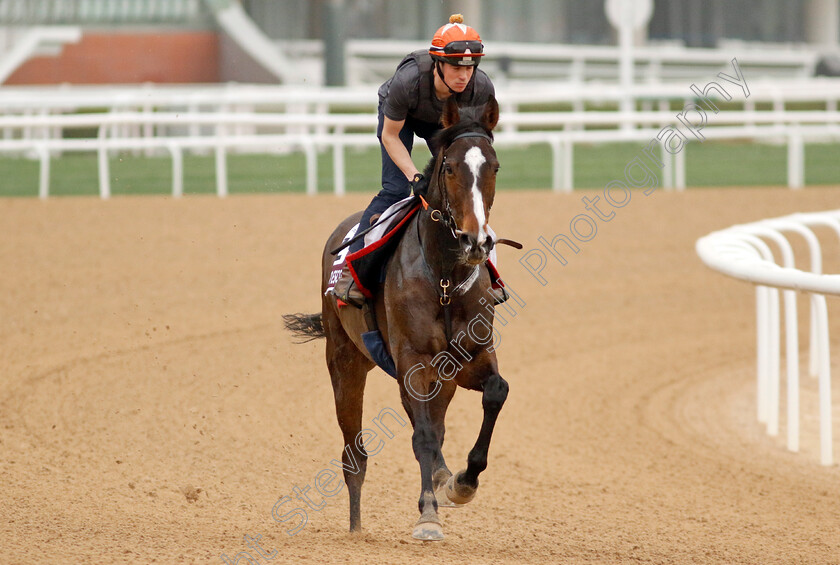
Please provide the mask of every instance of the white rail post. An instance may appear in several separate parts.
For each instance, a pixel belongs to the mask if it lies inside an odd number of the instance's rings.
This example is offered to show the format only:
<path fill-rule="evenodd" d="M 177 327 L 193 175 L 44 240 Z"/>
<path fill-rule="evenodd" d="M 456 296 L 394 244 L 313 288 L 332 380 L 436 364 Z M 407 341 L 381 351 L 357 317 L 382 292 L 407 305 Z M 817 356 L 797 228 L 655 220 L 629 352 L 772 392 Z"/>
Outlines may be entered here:
<path fill-rule="evenodd" d="M 686 187 L 686 177 L 685 154 L 687 151 L 688 143 L 684 143 L 682 150 L 675 154 L 674 158 L 675 162 L 674 172 L 675 176 L 675 187 L 677 191 L 684 191 Z"/>
<path fill-rule="evenodd" d="M 780 333 L 779 290 L 772 286 L 769 290 L 769 369 L 770 384 L 769 391 L 767 433 L 772 436 L 779 436 L 780 390 Z"/>
<path fill-rule="evenodd" d="M 109 125 L 101 124 L 98 130 L 98 166 L 100 197 L 103 199 L 109 199 L 111 195 L 109 163 L 109 158 L 106 146 L 106 131 Z"/>
<path fill-rule="evenodd" d="M 572 138 L 567 138 L 564 143 L 564 156 L 563 187 L 566 192 L 571 193 L 574 187 L 574 146 Z"/>
<path fill-rule="evenodd" d="M 334 191 L 337 196 L 344 196 L 346 191 L 345 180 L 345 159 L 344 144 L 340 139 L 336 139 L 333 144 L 333 156 L 334 178 Z"/>
<path fill-rule="evenodd" d="M 758 284 L 756 288 L 757 354 L 757 372 L 756 376 L 757 388 L 757 395 L 758 421 L 769 426 L 771 410 L 771 397 L 770 392 L 773 380 L 772 343 L 772 312 L 773 295 L 771 287 Z M 772 250 L 762 239 L 748 232 L 738 232 L 738 238 L 745 241 L 757 251 L 763 260 L 771 263 L 775 262 Z M 776 307 L 778 308 L 778 291 L 775 296 Z M 778 373 L 778 353 L 776 359 L 776 369 Z M 778 335 L 778 320 L 776 324 Z"/>
<path fill-rule="evenodd" d="M 822 294 L 814 294 L 817 303 L 818 319 L 819 363 L 820 443 L 820 453 L 821 463 L 827 466 L 833 464 L 832 404 L 831 391 L 831 376 L 829 346 L 829 334 L 826 299 Z"/>
<path fill-rule="evenodd" d="M 801 133 L 794 129 L 792 129 L 788 136 L 787 182 L 790 189 L 801 189 L 804 185 L 804 145 Z"/>
<path fill-rule="evenodd" d="M 564 166 L 562 153 L 561 140 L 559 136 L 549 136 L 548 141 L 552 155 L 552 190 L 555 192 L 559 192 L 563 190 L 563 170 Z"/>
<path fill-rule="evenodd" d="M 228 183 L 227 170 L 226 147 L 221 141 L 215 148 L 215 160 L 216 182 L 217 193 L 218 197 L 223 198 L 228 196 Z"/>
<path fill-rule="evenodd" d="M 665 144 L 660 142 L 660 154 L 663 165 L 662 178 L 663 189 L 667 191 L 674 188 L 673 156 L 666 148 Z"/>
<path fill-rule="evenodd" d="M 799 388 L 798 320 L 797 316 L 796 293 L 792 290 L 784 290 L 785 315 L 786 347 L 787 410 L 787 448 L 793 452 L 799 452 L 799 411 L 800 407 Z"/>
<path fill-rule="evenodd" d="M 183 195 L 183 155 L 180 146 L 174 143 L 170 143 L 168 146 L 172 160 L 172 194 L 173 198 L 181 198 Z"/>
<path fill-rule="evenodd" d="M 38 149 L 39 159 L 39 198 L 43 200 L 48 198 L 50 178 L 50 153 L 45 145 L 39 145 Z"/>
<path fill-rule="evenodd" d="M 757 418 L 759 423 L 768 424 L 768 408 L 769 370 L 768 366 L 769 320 L 768 306 L 769 300 L 769 287 L 758 285 L 756 289 L 756 311 L 757 345 L 756 351 L 757 359 L 757 372 L 756 376 L 757 394 Z"/>

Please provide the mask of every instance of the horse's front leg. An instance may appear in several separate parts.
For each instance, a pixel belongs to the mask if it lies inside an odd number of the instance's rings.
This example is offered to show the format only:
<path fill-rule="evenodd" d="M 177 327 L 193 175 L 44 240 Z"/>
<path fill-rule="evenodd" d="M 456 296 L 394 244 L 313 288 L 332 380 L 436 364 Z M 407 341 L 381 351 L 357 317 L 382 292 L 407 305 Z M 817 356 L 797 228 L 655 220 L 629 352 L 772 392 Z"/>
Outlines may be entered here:
<path fill-rule="evenodd" d="M 446 464 L 442 451 L 445 437 L 445 418 L 447 410 L 456 390 L 457 386 L 454 382 L 450 381 L 439 381 L 441 386 L 434 398 L 428 401 L 430 414 L 438 444 L 437 458 L 433 466 L 433 486 L 439 506 L 457 506 L 444 496 L 439 496 L 447 481 L 452 475 Z"/>
<path fill-rule="evenodd" d="M 414 427 L 412 446 L 420 467 L 421 481 L 421 491 L 418 503 L 420 516 L 413 529 L 413 538 L 429 541 L 443 540 L 444 536 L 437 512 L 438 506 L 434 491 L 433 474 L 442 458 L 439 433 L 440 425 L 436 420 L 443 417 L 440 410 L 432 410 L 432 400 L 441 393 L 442 383 L 436 382 L 436 372 L 427 368 L 424 364 L 418 363 L 404 376 L 401 388 L 403 402 L 407 411 L 411 414 Z"/>
<path fill-rule="evenodd" d="M 468 456 L 466 469 L 459 472 L 448 480 L 445 489 L 445 494 L 453 503 L 464 504 L 472 500 L 479 485 L 478 477 L 480 473 L 486 469 L 489 447 L 494 427 L 499 413 L 507 397 L 509 387 L 507 382 L 498 374 L 493 374 L 483 385 L 482 407 L 484 412 L 482 424 L 477 441 Z"/>

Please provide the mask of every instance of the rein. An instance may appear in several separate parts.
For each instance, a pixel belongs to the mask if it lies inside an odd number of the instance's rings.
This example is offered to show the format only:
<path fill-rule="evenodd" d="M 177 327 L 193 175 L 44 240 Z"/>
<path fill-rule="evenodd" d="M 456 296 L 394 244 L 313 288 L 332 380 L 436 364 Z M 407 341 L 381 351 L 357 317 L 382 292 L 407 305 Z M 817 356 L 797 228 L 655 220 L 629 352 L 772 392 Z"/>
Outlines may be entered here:
<path fill-rule="evenodd" d="M 454 263 L 448 274 L 442 273 L 437 286 L 435 289 L 439 297 L 439 302 L 443 310 L 444 316 L 445 335 L 447 344 L 452 340 L 452 333 L 451 312 L 450 308 L 451 302 L 451 294 L 448 292 L 451 285 L 451 273 L 454 268 Z M 415 223 L 419 247 L 424 269 L 429 280 L 433 281 L 437 278 L 432 269 L 426 254 L 420 231 L 419 215 L 414 223 Z M 457 288 L 462 287 L 464 283 L 462 282 Z M 477 272 L 477 266 L 474 272 Z M 438 211 L 433 209 L 433 212 Z M 471 275 L 468 279 L 473 277 Z"/>

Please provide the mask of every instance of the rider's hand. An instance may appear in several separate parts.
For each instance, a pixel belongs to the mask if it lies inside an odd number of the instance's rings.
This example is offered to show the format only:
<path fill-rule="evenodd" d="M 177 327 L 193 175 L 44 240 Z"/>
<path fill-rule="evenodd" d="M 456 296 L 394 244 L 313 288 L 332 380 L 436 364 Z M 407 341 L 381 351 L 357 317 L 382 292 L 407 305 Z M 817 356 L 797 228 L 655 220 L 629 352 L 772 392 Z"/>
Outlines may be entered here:
<path fill-rule="evenodd" d="M 409 182 L 409 185 L 415 195 L 425 196 L 428 189 L 429 183 L 427 179 L 420 173 L 416 173 L 412 181 Z"/>

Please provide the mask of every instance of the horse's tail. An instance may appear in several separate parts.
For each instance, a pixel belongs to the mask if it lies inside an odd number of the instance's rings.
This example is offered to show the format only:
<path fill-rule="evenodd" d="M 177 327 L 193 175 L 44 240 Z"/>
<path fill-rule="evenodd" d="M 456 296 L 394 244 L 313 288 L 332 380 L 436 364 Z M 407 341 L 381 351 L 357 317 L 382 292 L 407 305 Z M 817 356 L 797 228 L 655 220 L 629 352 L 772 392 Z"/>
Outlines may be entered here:
<path fill-rule="evenodd" d="M 313 314 L 304 314 L 299 313 L 283 315 L 286 329 L 290 331 L 295 337 L 300 338 L 299 344 L 325 337 L 325 335 L 321 313 Z"/>

